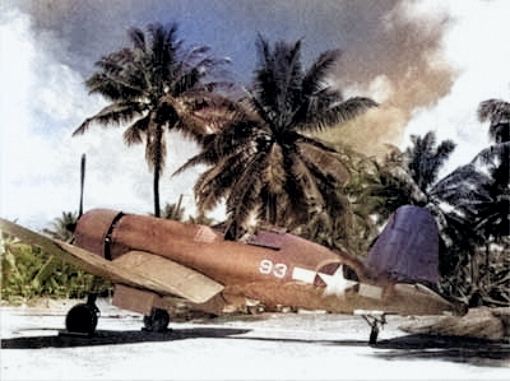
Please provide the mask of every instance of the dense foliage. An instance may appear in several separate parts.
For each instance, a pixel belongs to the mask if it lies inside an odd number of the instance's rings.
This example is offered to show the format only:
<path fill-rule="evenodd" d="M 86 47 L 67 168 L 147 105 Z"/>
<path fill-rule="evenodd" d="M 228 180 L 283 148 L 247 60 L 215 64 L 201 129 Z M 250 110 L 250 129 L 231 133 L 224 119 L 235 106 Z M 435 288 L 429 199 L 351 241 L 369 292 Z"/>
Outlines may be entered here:
<path fill-rule="evenodd" d="M 35 297 L 68 298 L 84 298 L 92 288 L 94 281 L 94 276 L 63 262 L 58 258 L 35 247 L 18 242 L 4 235 L 0 249 L 1 283 L 1 299 L 14 303 L 21 302 Z"/>
<path fill-rule="evenodd" d="M 247 95 L 239 101 L 239 112 L 218 132 L 213 134 L 204 142 L 202 151 L 186 163 L 182 169 L 198 164 L 205 164 L 210 166 L 199 178 L 195 186 L 195 192 L 198 208 L 207 211 L 213 209 L 219 202 L 225 201 L 228 220 L 225 238 L 235 240 L 241 238 L 251 226 L 262 223 L 283 226 L 292 229 L 319 219 L 331 230 L 336 215 L 344 215 L 347 202 L 337 189 L 349 177 L 339 153 L 327 144 L 308 135 L 307 132 L 316 131 L 350 120 L 378 105 L 373 100 L 363 97 L 344 98 L 342 92 L 327 80 L 341 53 L 336 50 L 326 51 L 317 58 L 308 69 L 303 68 L 301 61 L 301 41 L 290 43 L 281 41 L 272 45 L 260 35 L 257 41 L 258 62 L 251 85 L 245 89 Z"/>

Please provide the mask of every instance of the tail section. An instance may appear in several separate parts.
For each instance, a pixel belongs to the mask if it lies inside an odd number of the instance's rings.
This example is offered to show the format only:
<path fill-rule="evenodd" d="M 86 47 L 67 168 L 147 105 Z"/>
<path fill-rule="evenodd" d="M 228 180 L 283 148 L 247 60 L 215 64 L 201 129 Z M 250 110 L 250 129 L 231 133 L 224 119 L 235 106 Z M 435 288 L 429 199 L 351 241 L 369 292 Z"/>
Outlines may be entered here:
<path fill-rule="evenodd" d="M 439 236 L 437 226 L 431 214 L 425 208 L 407 205 L 400 208 L 395 212 L 369 252 L 367 262 L 371 270 L 378 276 L 384 275 L 398 282 L 439 282 Z"/>

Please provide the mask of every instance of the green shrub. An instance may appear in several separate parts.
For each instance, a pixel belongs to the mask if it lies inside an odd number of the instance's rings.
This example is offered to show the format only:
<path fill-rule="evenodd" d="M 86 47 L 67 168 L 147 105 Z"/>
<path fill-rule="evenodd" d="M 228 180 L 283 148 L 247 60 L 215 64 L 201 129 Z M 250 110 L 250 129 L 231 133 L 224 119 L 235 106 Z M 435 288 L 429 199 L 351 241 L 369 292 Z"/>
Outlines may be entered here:
<path fill-rule="evenodd" d="M 94 276 L 83 271 L 36 247 L 21 243 L 11 238 L 5 238 L 0 246 L 0 262 L 1 270 L 0 274 L 1 294 L 1 299 L 10 302 L 15 302 L 43 296 L 53 298 L 84 298 L 96 284 Z"/>

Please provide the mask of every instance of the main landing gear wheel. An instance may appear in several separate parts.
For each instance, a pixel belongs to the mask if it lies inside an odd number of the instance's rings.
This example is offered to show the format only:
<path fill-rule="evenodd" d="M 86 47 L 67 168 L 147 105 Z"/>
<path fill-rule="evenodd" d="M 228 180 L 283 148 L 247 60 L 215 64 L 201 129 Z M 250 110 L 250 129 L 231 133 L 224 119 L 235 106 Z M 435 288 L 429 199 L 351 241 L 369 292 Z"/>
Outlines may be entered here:
<path fill-rule="evenodd" d="M 86 334 L 90 336 L 93 335 L 97 326 L 99 314 L 99 309 L 95 305 L 91 305 L 86 303 L 80 303 L 72 308 L 68 313 L 66 317 L 66 330 L 70 333 Z"/>
<path fill-rule="evenodd" d="M 83 334 L 91 336 L 93 335 L 97 326 L 98 320 L 100 313 L 99 309 L 95 303 L 97 296 L 96 294 L 89 294 L 87 302 L 78 304 L 69 311 L 66 317 L 66 328 L 68 333 L 72 333 Z"/>
<path fill-rule="evenodd" d="M 143 330 L 151 332 L 168 332 L 168 325 L 170 321 L 170 316 L 166 310 L 157 308 L 153 308 L 150 315 L 146 315 L 143 320 L 144 322 L 144 326 Z"/>

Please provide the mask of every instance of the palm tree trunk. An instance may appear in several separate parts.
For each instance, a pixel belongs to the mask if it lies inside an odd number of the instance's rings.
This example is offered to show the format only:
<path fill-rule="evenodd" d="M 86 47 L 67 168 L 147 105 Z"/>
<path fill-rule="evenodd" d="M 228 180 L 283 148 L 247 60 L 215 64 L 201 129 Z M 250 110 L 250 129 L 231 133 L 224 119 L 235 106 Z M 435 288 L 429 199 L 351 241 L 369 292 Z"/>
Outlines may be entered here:
<path fill-rule="evenodd" d="M 503 149 L 503 151 L 501 160 L 502 172 L 503 176 L 502 183 L 503 187 L 506 188 L 510 186 L 510 148 L 506 146 Z M 508 138 L 507 142 L 510 141 L 510 138 Z M 510 130 L 509 128 L 509 132 L 510 134 Z"/>
<path fill-rule="evenodd" d="M 159 171 L 160 170 L 156 168 L 154 172 L 153 188 L 154 198 L 154 215 L 159 218 L 161 215 L 160 204 L 159 183 L 160 176 Z"/>
<path fill-rule="evenodd" d="M 154 197 L 154 214 L 157 218 L 161 217 L 160 200 L 160 188 L 159 190 L 160 177 L 163 170 L 163 150 L 162 146 L 163 142 L 163 126 L 156 124 L 155 138 L 155 150 L 153 159 L 154 169 L 153 191 Z"/>
<path fill-rule="evenodd" d="M 490 243 L 488 240 L 485 245 L 486 268 L 485 270 L 487 274 L 489 274 L 490 258 Z"/>
<path fill-rule="evenodd" d="M 268 199 L 268 207 L 267 211 L 268 213 L 267 217 L 269 224 L 274 225 L 276 225 L 277 219 L 277 212 L 276 195 L 272 193 L 270 193 Z"/>

